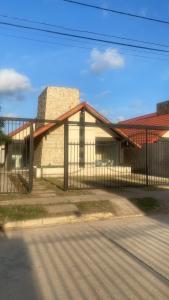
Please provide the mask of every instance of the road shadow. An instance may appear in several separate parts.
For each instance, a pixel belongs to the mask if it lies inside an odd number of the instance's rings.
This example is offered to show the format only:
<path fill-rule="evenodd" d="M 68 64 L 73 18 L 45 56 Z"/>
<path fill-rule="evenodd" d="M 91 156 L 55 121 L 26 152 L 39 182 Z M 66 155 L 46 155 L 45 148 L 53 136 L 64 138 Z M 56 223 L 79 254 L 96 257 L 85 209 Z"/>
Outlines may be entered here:
<path fill-rule="evenodd" d="M 167 299 L 169 291 L 168 282 L 160 280 L 158 275 L 147 267 L 146 263 L 139 261 L 133 255 L 123 251 L 119 245 L 119 241 L 125 233 L 125 227 L 119 229 L 120 236 L 116 239 L 118 236 L 118 231 L 112 232 L 111 228 L 101 228 L 102 234 L 98 231 L 99 226 L 91 224 L 81 226 L 77 225 L 68 226 L 57 229 L 55 228 L 51 229 L 47 229 L 40 235 L 34 235 L 33 241 L 36 259 L 40 262 L 44 262 L 45 272 L 45 279 L 48 283 L 51 291 L 55 290 L 55 297 L 50 299 L 57 299 L 57 291 L 62 299 L 67 300 L 81 299 L 83 300 L 94 299 Z M 127 237 L 139 238 L 139 232 L 131 228 L 127 232 Z M 108 236 L 113 235 L 116 242 L 113 244 L 104 234 Z M 152 245 L 148 250 L 152 252 Z"/>
<path fill-rule="evenodd" d="M 5 300 L 42 300 L 40 289 L 38 287 L 37 280 L 34 273 L 34 268 L 30 256 L 28 249 L 22 238 L 18 237 L 8 237 L 1 226 L 0 239 L 0 299 Z"/>

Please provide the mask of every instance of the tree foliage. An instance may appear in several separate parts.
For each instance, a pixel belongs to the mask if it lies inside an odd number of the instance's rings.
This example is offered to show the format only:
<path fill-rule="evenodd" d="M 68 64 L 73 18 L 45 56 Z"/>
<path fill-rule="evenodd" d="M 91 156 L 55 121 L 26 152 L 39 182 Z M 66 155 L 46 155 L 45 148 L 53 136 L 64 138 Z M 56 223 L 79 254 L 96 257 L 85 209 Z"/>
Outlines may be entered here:
<path fill-rule="evenodd" d="M 11 138 L 7 135 L 6 135 L 4 131 L 5 123 L 3 120 L 0 120 L 0 145 L 5 144 L 9 142 L 10 142 Z"/>

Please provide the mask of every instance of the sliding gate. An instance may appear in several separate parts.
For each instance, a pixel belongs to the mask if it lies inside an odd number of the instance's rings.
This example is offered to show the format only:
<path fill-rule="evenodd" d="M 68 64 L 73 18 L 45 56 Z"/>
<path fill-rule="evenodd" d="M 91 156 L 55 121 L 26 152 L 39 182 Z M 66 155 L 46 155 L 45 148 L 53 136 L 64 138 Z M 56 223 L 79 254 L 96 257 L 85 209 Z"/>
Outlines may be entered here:
<path fill-rule="evenodd" d="M 100 123 L 90 124 L 92 123 L 74 124 L 69 123 L 69 132 L 67 157 L 68 165 L 67 172 L 69 176 L 66 176 L 67 182 L 67 187 L 70 189 L 108 188 L 122 187 L 155 186 L 164 185 L 169 186 L 169 138 L 167 138 L 166 129 L 169 129 L 155 126 L 140 126 L 116 124 L 112 124 L 104 126 Z"/>
<path fill-rule="evenodd" d="M 147 126 L 123 124 L 113 124 L 109 123 L 105 124 L 99 120 L 91 122 L 86 121 L 81 117 L 81 122 L 67 120 L 63 122 L 50 120 L 32 120 L 17 118 L 1 118 L 0 119 L 0 193 L 31 192 L 33 183 L 33 156 L 36 157 L 34 163 L 37 170 L 36 175 L 41 173 L 41 177 L 51 177 L 54 183 L 62 181 L 65 190 L 72 189 L 106 188 L 148 186 L 158 186 L 162 185 L 169 186 L 169 127 L 155 126 Z M 55 126 L 48 125 L 48 131 L 37 137 L 37 132 L 42 125 L 49 122 L 54 123 Z M 38 145 L 43 146 L 43 156 L 39 161 Z"/>
<path fill-rule="evenodd" d="M 16 118 L 5 118 L 1 117 L 0 120 L 0 193 L 18 193 L 29 192 L 32 190 L 33 178 L 33 126 L 34 126 L 33 122 L 22 119 Z"/>

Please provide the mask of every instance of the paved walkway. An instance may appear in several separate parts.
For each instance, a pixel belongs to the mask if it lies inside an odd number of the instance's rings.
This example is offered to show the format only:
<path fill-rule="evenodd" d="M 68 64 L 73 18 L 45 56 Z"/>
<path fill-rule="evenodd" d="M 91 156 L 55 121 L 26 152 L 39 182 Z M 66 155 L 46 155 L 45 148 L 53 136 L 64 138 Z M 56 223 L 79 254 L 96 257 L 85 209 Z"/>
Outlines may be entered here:
<path fill-rule="evenodd" d="M 152 219 L 145 217 L 126 219 L 122 221 L 99 221 L 86 224 L 81 224 L 67 225 L 41 229 L 13 232 L 1 237 L 0 242 L 0 298 L 6 300 L 77 300 L 91 300 L 95 299 L 106 300 L 112 299 L 123 300 L 129 299 L 140 300 L 162 300 L 169 299 L 169 216 L 167 216 L 156 219 Z"/>
<path fill-rule="evenodd" d="M 113 208 L 112 213 L 113 216 L 125 216 L 143 214 L 143 212 L 136 206 L 132 203 L 131 198 L 140 198 L 151 197 L 160 200 L 160 208 L 159 212 L 169 212 L 169 189 L 159 189 L 147 191 L 145 188 L 127 188 L 119 190 L 117 189 L 112 190 L 110 189 L 102 189 L 79 191 L 71 191 L 65 192 L 57 189 L 52 185 L 43 181 L 35 180 L 33 189 L 32 193 L 27 195 L 12 197 L 11 200 L 6 199 L 2 196 L 0 200 L 0 206 L 9 205 L 44 205 L 48 210 L 56 215 L 76 215 L 78 211 L 76 204 L 77 202 L 92 201 L 105 201 L 109 200 L 112 204 Z"/>
<path fill-rule="evenodd" d="M 145 188 L 127 188 L 120 190 L 108 190 L 100 189 L 84 191 L 74 191 L 64 192 L 60 190 L 58 191 L 52 186 L 44 182 L 46 181 L 40 181 L 36 180 L 34 184 L 34 188 L 32 194 L 26 195 L 22 198 L 13 198 L 10 200 L 3 200 L 3 198 L 0 199 L 0 205 L 37 205 L 41 204 L 47 206 L 49 206 L 49 210 L 53 211 L 59 215 L 72 215 L 76 214 L 77 210 L 76 203 L 78 202 L 91 201 L 99 201 L 97 200 L 105 201 L 109 200 L 113 206 L 113 210 L 112 215 L 117 216 L 124 216 L 142 214 L 143 212 L 131 202 L 131 198 L 140 198 L 151 197 L 160 200 L 160 205 L 161 207 L 160 212 L 169 212 L 169 189 L 159 189 L 147 191 Z"/>

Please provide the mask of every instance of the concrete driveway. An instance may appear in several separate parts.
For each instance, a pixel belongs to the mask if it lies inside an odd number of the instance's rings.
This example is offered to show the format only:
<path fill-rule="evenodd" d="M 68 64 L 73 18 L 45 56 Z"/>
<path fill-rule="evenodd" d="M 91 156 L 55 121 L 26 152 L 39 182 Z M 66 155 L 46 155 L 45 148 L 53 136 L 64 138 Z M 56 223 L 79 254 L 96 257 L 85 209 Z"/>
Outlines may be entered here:
<path fill-rule="evenodd" d="M 5 300 L 10 300 L 58 299 L 63 300 L 67 299 L 71 300 L 116 299 L 120 300 L 125 299 L 159 299 L 169 299 L 169 215 L 155 218 L 142 217 L 116 220 L 100 221 L 83 224 L 68 225 L 39 229 L 11 232 L 6 236 L 1 233 L 0 244 L 0 299 Z"/>

